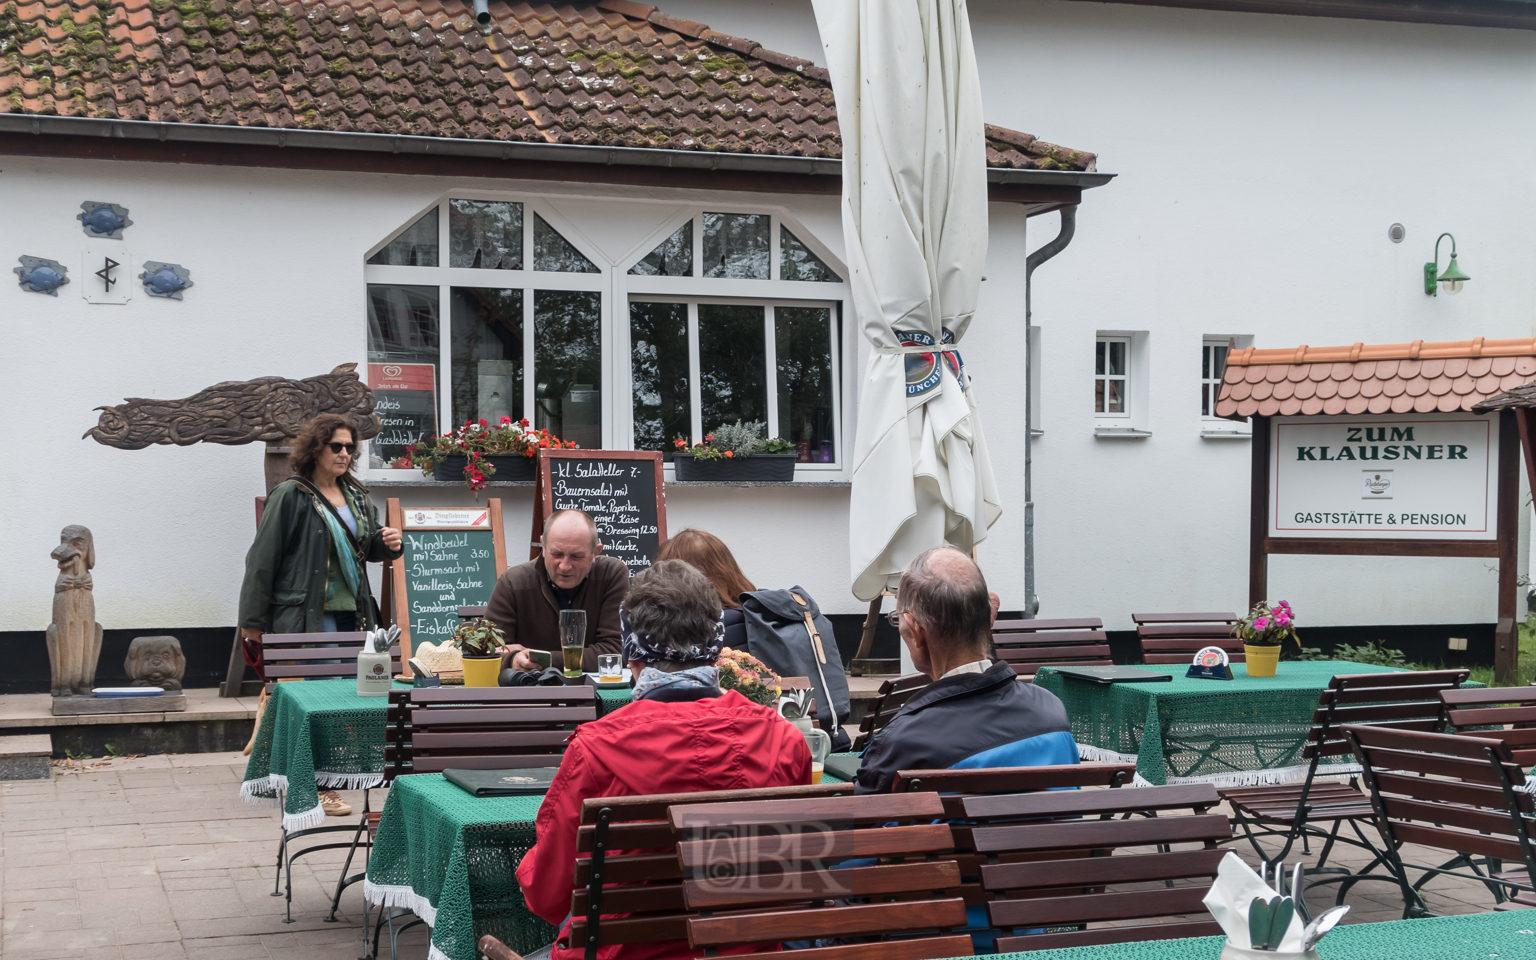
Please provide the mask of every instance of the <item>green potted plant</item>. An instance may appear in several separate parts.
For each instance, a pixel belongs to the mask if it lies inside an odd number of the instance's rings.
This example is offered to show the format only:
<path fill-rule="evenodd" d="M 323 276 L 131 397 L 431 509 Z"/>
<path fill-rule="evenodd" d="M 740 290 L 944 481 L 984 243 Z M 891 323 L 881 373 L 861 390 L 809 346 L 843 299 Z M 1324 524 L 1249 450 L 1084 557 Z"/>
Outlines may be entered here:
<path fill-rule="evenodd" d="M 408 464 L 420 468 L 425 476 L 444 481 L 463 481 L 476 492 L 484 489 L 489 477 L 505 480 L 533 480 L 538 449 L 575 449 L 575 442 L 562 441 L 544 429 L 532 430 L 527 419 L 512 421 L 510 417 L 503 417 L 498 425 L 490 425 L 487 420 L 469 421 L 452 432 L 422 440 L 407 447 Z"/>
<path fill-rule="evenodd" d="M 793 480 L 797 453 L 794 443 L 778 438 L 765 439 L 765 425 L 761 420 L 744 423 L 738 421 L 734 424 L 722 424 L 702 442 L 691 447 L 682 439 L 675 439 L 673 461 L 676 481 L 725 481 L 788 482 Z"/>
<path fill-rule="evenodd" d="M 460 624 L 454 635 L 452 643 L 459 648 L 463 664 L 465 687 L 493 687 L 498 685 L 501 659 L 499 650 L 505 643 L 504 633 L 491 621 L 483 617 Z"/>
<path fill-rule="evenodd" d="M 1271 677 L 1275 675 L 1284 639 L 1296 639 L 1295 616 L 1288 602 L 1281 601 L 1273 607 L 1262 601 L 1255 605 L 1246 617 L 1239 620 L 1233 627 L 1233 635 L 1243 639 L 1247 675 L 1251 677 Z"/>

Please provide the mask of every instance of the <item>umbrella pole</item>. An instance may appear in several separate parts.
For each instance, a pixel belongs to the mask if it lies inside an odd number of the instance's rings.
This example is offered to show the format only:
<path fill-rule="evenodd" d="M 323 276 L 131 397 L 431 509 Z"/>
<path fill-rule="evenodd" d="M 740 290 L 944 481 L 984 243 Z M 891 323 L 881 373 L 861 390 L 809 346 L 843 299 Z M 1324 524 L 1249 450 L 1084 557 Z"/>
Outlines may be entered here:
<path fill-rule="evenodd" d="M 853 676 L 870 676 L 900 673 L 900 660 L 880 659 L 869 659 L 869 655 L 881 612 L 884 596 L 896 596 L 893 591 L 885 589 L 870 602 L 859 645 L 848 667 L 848 673 Z"/>

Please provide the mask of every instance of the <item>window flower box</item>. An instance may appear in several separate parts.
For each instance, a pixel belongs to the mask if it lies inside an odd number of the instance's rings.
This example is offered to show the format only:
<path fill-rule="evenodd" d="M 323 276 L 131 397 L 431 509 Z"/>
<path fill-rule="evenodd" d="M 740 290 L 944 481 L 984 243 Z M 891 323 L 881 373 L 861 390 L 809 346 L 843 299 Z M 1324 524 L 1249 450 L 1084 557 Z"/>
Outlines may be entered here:
<path fill-rule="evenodd" d="M 522 454 L 491 454 L 482 456 L 483 461 L 495 467 L 495 472 L 486 478 L 492 481 L 531 481 L 535 479 L 534 459 Z M 466 454 L 451 454 L 435 464 L 433 470 L 433 478 L 440 481 L 465 482 L 466 477 L 464 472 L 467 462 Z"/>
<path fill-rule="evenodd" d="M 680 482 L 699 481 L 759 482 L 793 482 L 797 457 L 796 453 L 774 454 L 756 454 L 747 456 L 701 460 L 692 454 L 679 451 L 673 454 L 672 462 L 675 468 L 675 479 Z"/>

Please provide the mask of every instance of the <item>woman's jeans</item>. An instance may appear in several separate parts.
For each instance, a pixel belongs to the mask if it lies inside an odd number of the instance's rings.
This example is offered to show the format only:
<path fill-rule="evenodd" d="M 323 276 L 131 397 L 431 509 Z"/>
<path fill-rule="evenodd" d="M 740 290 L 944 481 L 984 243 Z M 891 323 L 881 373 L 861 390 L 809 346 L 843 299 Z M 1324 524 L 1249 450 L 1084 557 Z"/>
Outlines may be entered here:
<path fill-rule="evenodd" d="M 356 632 L 358 628 L 358 619 L 356 611 L 323 611 L 322 632 L 330 633 L 343 632 Z M 331 660 L 327 661 L 315 661 L 316 663 L 339 664 L 348 661 L 340 660 Z M 340 644 L 317 644 L 321 647 L 336 647 Z"/>

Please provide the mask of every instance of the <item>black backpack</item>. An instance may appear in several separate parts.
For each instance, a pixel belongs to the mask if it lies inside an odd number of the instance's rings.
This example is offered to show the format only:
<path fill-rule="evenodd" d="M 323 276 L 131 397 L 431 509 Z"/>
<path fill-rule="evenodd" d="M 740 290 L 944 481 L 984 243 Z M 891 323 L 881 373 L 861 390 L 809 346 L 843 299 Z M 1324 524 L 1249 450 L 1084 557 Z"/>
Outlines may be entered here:
<path fill-rule="evenodd" d="M 823 615 L 809 592 L 797 585 L 788 590 L 764 590 L 741 594 L 739 598 L 745 619 L 748 652 L 781 676 L 805 676 L 809 678 L 818 707 L 819 724 L 833 739 L 834 752 L 848 749 L 849 735 L 841 729 L 851 713 L 847 680 L 830 621 Z"/>

